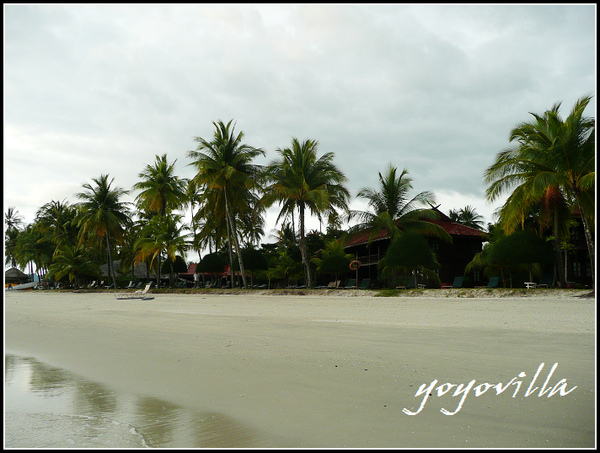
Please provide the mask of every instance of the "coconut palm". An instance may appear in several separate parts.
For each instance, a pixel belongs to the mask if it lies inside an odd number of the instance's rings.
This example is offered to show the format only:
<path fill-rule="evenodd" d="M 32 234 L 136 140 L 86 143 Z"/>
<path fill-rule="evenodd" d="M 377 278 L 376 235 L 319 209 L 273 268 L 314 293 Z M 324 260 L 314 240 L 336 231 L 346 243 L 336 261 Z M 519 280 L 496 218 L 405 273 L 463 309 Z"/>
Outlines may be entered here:
<path fill-rule="evenodd" d="M 348 211 L 348 201 L 350 194 L 344 185 L 347 179 L 343 172 L 333 163 L 334 153 L 326 153 L 317 158 L 318 141 L 308 139 L 302 142 L 296 138 L 292 138 L 292 147 L 276 150 L 282 156 L 270 163 L 267 169 L 266 177 L 270 184 L 266 189 L 265 206 L 269 206 L 278 201 L 281 207 L 277 220 L 291 216 L 297 208 L 300 222 L 300 250 L 302 255 L 307 287 L 313 285 L 305 235 L 305 225 L 307 210 L 321 221 L 324 216 L 329 217 L 331 212 L 337 209 Z"/>
<path fill-rule="evenodd" d="M 188 236 L 185 232 L 187 228 L 180 223 L 182 216 L 178 215 L 158 216 L 152 217 L 140 231 L 140 237 L 136 242 L 135 249 L 139 251 L 135 262 L 139 262 L 149 257 L 151 258 L 150 267 L 152 267 L 156 261 L 155 271 L 158 287 L 160 283 L 161 256 L 164 252 L 171 260 L 170 283 L 173 284 L 173 268 L 172 263 L 175 262 L 177 254 L 183 255 L 189 247 Z"/>
<path fill-rule="evenodd" d="M 571 205 L 571 210 L 577 209 L 581 215 L 590 259 L 592 282 L 594 286 L 595 271 L 594 266 L 594 241 L 591 232 L 594 228 L 595 214 L 595 122 L 593 118 L 583 116 L 585 109 L 591 100 L 591 96 L 584 96 L 576 102 L 568 117 L 564 121 L 559 114 L 560 102 L 541 115 L 533 114 L 533 121 L 520 123 L 511 131 L 510 140 L 514 145 L 498 153 L 496 160 L 484 173 L 485 181 L 490 184 L 485 194 L 489 201 L 493 201 L 506 192 L 512 190 L 501 211 L 507 232 L 514 231 L 518 226 L 518 219 L 522 219 L 535 205 L 545 200 L 557 201 L 546 205 L 553 213 L 555 220 L 555 238 L 559 235 L 559 224 L 568 220 L 560 215 L 558 209 L 565 203 Z"/>
<path fill-rule="evenodd" d="M 333 239 L 325 243 L 325 247 L 322 251 L 321 258 L 316 257 L 311 260 L 316 266 L 318 272 L 325 274 L 333 274 L 336 281 L 338 280 L 338 274 L 348 272 L 350 264 L 354 257 L 352 254 L 346 254 L 344 250 L 344 239 L 340 240 Z"/>
<path fill-rule="evenodd" d="M 112 237 L 118 240 L 122 237 L 124 228 L 130 221 L 128 203 L 119 200 L 129 192 L 119 187 L 111 188 L 114 178 L 109 180 L 109 175 L 102 175 L 97 178 L 93 178 L 94 185 L 86 183 L 82 186 L 86 191 L 75 194 L 77 198 L 83 200 L 79 205 L 78 223 L 77 224 L 80 229 L 80 244 L 88 237 L 97 237 L 106 241 L 107 258 L 109 269 L 109 273 L 112 277 L 114 288 L 117 288 L 116 276 L 112 264 Z"/>
<path fill-rule="evenodd" d="M 14 249 L 17 237 L 23 224 L 22 218 L 14 207 L 9 207 L 4 217 L 5 227 L 5 263 L 15 267 L 17 263 L 14 253 Z"/>
<path fill-rule="evenodd" d="M 448 241 L 452 240 L 444 229 L 437 225 L 426 220 L 435 220 L 439 216 L 434 210 L 419 207 L 433 204 L 434 200 L 433 194 L 428 191 L 421 192 L 411 198 L 409 193 L 412 188 L 412 179 L 408 175 L 408 170 L 404 168 L 398 176 L 396 167 L 388 165 L 384 174 L 379 173 L 379 187 L 375 189 L 366 187 L 359 191 L 357 197 L 368 200 L 369 211 L 351 211 L 350 218 L 359 218 L 359 224 L 351 228 L 355 231 L 367 229 L 371 230 L 370 241 L 382 230 L 387 231 L 388 237 L 393 241 L 397 238 L 401 231 L 409 230 L 420 234 L 436 236 Z"/>
<path fill-rule="evenodd" d="M 197 173 L 193 180 L 196 186 L 206 191 L 216 191 L 223 202 L 226 223 L 232 239 L 229 243 L 234 245 L 239 261 L 244 287 L 247 287 L 244 264 L 240 249 L 235 217 L 243 206 L 248 206 L 243 202 L 248 199 L 249 192 L 257 187 L 260 167 L 252 163 L 257 156 L 264 155 L 264 151 L 243 143 L 244 133 L 240 132 L 236 135 L 234 131 L 235 127 L 232 120 L 225 125 L 222 121 L 212 122 L 216 129 L 213 137 L 210 141 L 200 137 L 195 137 L 198 146 L 196 151 L 188 151 L 187 156 L 195 160 L 188 165 L 196 167 Z M 230 250 L 230 256 L 234 253 Z"/>
<path fill-rule="evenodd" d="M 65 201 L 56 201 L 52 200 L 41 207 L 36 214 L 36 221 L 39 225 L 42 231 L 56 247 L 55 253 L 67 246 L 75 246 L 77 243 L 78 230 L 76 226 L 76 220 L 77 212 L 76 207 L 71 205 Z"/>
<path fill-rule="evenodd" d="M 80 246 L 64 245 L 56 253 L 52 263 L 49 267 L 50 273 L 57 282 L 64 277 L 68 276 L 70 282 L 74 281 L 77 288 L 80 286 L 80 277 L 87 275 L 97 275 L 99 272 L 99 266 L 89 257 L 84 248 Z"/>
<path fill-rule="evenodd" d="M 161 156 L 156 156 L 154 165 L 148 165 L 137 176 L 143 180 L 133 185 L 133 189 L 141 191 L 136 198 L 136 201 L 140 210 L 163 215 L 175 209 L 182 207 L 187 200 L 187 180 L 177 177 L 174 173 L 174 169 L 176 160 L 169 164 L 167 160 L 167 154 Z"/>
<path fill-rule="evenodd" d="M 449 218 L 453 221 L 469 227 L 482 230 L 483 226 L 482 216 L 477 213 L 475 208 L 469 205 L 458 210 L 449 210 Z"/>
<path fill-rule="evenodd" d="M 266 189 L 264 200 L 266 206 L 271 206 L 274 202 L 279 202 L 281 208 L 277 220 L 291 216 L 297 208 L 300 222 L 299 239 L 307 286 L 313 285 L 305 235 L 305 223 L 307 210 L 321 221 L 323 217 L 330 218 L 332 211 L 339 209 L 348 212 L 349 193 L 345 186 L 347 179 L 343 172 L 333 163 L 334 154 L 330 152 L 317 157 L 318 142 L 310 139 L 300 142 L 297 138 L 293 138 L 291 147 L 277 150 L 281 157 L 271 162 L 266 171 L 266 178 L 270 184 Z"/>
<path fill-rule="evenodd" d="M 33 276 L 33 267 L 35 266 L 36 272 L 41 279 L 51 261 L 54 249 L 53 245 L 43 233 L 38 223 L 34 222 L 23 229 L 16 238 L 15 245 L 13 251 L 15 260 L 18 266 L 24 269 L 29 265 L 30 273 Z"/>

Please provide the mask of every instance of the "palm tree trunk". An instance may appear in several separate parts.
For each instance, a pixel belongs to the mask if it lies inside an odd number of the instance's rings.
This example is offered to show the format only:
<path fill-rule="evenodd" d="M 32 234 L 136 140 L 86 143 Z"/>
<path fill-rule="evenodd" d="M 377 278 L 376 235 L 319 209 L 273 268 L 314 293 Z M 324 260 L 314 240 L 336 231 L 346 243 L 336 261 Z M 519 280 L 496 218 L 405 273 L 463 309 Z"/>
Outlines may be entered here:
<path fill-rule="evenodd" d="M 312 287 L 312 281 L 309 263 L 304 231 L 305 229 L 305 208 L 304 203 L 300 203 L 300 247 L 302 256 L 302 260 L 305 268 L 306 278 L 306 283 L 307 287 Z"/>
<path fill-rule="evenodd" d="M 232 231 L 233 240 L 238 258 L 238 260 L 244 288 L 248 287 L 245 273 L 245 269 L 244 265 L 243 260 L 239 246 L 235 224 L 233 221 L 229 207 L 227 193 L 225 186 L 224 195 L 225 199 L 226 215 Z M 233 281 L 232 284 L 233 287 Z"/>
<path fill-rule="evenodd" d="M 558 277 L 561 287 L 566 287 L 566 282 L 565 273 L 566 269 L 563 265 L 563 261 L 561 255 L 561 251 L 559 233 L 559 222 L 558 215 L 555 209 L 554 216 L 554 220 L 553 224 L 554 228 L 554 240 L 555 262 L 557 267 L 558 273 Z"/>
<path fill-rule="evenodd" d="M 579 196 L 576 197 L 582 220 L 584 229 L 584 233 L 586 238 L 586 242 L 590 259 L 591 272 L 592 280 L 592 289 L 595 289 L 595 265 L 594 261 L 595 257 L 595 249 L 593 237 L 592 238 L 590 227 L 586 213 L 583 209 L 580 201 Z"/>
<path fill-rule="evenodd" d="M 160 288 L 160 278 L 161 260 L 161 253 L 159 250 L 158 257 L 158 265 L 156 271 L 157 288 Z"/>
<path fill-rule="evenodd" d="M 108 258 L 108 265 L 109 277 L 112 277 L 113 284 L 113 288 L 117 288 L 116 278 L 112 264 L 112 254 L 108 230 L 107 228 L 106 239 Z"/>

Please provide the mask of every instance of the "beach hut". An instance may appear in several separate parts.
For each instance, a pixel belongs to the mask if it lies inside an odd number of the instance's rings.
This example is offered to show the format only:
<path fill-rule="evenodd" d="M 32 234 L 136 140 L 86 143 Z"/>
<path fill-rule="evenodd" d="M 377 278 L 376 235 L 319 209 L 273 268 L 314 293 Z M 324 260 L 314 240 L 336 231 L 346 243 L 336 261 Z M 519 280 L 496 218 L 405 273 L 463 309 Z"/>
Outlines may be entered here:
<path fill-rule="evenodd" d="M 11 283 L 16 284 L 20 284 L 29 282 L 30 280 L 29 276 L 24 273 L 18 269 L 13 267 L 14 268 L 9 269 L 5 271 L 5 284 Z"/>

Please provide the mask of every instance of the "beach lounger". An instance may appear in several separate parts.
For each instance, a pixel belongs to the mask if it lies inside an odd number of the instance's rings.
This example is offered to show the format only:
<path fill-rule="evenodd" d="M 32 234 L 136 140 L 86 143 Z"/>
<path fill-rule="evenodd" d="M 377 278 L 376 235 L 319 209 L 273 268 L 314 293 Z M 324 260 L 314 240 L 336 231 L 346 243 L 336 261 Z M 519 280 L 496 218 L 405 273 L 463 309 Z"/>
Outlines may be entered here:
<path fill-rule="evenodd" d="M 454 278 L 454 281 L 452 285 L 442 285 L 441 288 L 462 288 L 464 277 L 460 276 Z"/>
<path fill-rule="evenodd" d="M 152 285 L 152 282 L 147 284 L 144 290 L 140 290 L 130 293 L 115 294 L 116 299 L 121 300 L 139 299 L 143 300 L 147 300 L 154 299 L 154 297 L 148 293 Z"/>
<path fill-rule="evenodd" d="M 356 279 L 350 279 L 344 288 L 345 289 L 356 289 Z"/>
<path fill-rule="evenodd" d="M 368 289 L 370 285 L 371 281 L 371 278 L 364 278 L 361 283 L 358 289 Z"/>
<path fill-rule="evenodd" d="M 491 277 L 489 280 L 489 281 L 487 286 L 483 286 L 477 287 L 475 288 L 495 288 L 498 286 L 500 277 Z"/>
<path fill-rule="evenodd" d="M 331 281 L 328 285 L 324 286 L 316 286 L 315 289 L 330 289 L 334 287 L 336 283 L 335 281 Z"/>
<path fill-rule="evenodd" d="M 412 276 L 407 286 L 397 286 L 396 289 L 409 289 L 416 288 L 414 275 Z"/>

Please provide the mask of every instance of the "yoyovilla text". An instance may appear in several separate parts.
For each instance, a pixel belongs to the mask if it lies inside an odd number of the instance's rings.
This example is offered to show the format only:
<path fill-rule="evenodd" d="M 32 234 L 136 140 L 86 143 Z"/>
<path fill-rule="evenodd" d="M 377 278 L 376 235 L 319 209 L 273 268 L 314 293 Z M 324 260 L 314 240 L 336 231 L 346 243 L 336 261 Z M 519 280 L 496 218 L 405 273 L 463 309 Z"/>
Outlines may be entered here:
<path fill-rule="evenodd" d="M 416 415 L 422 411 L 429 397 L 434 396 L 441 397 L 449 393 L 454 397 L 461 397 L 455 410 L 451 412 L 443 407 L 440 411 L 446 415 L 454 415 L 460 411 L 468 395 L 472 390 L 476 398 L 493 389 L 496 395 L 500 395 L 510 388 L 514 390 L 511 398 L 515 398 L 519 392 L 524 381 L 518 379 L 527 377 L 526 372 L 521 372 L 505 384 L 501 383 L 494 384 L 490 383 L 482 383 L 477 386 L 475 378 L 466 384 L 453 384 L 448 382 L 438 385 L 438 380 L 433 380 L 428 386 L 426 383 L 421 385 L 414 398 L 422 396 L 422 399 L 419 408 L 414 412 L 406 408 L 402 411 L 408 415 Z M 561 397 L 567 395 L 577 388 L 577 385 L 567 390 L 567 383 L 566 379 L 562 379 L 552 386 L 550 384 L 550 380 L 559 364 L 555 363 L 549 372 L 541 388 L 534 385 L 544 367 L 544 363 L 541 363 L 531 381 L 525 392 L 524 397 L 528 397 L 535 394 L 539 388 L 538 397 L 546 396 L 549 398 L 558 393 Z"/>

